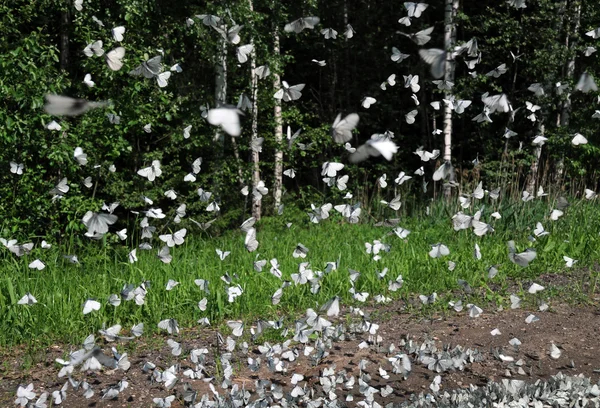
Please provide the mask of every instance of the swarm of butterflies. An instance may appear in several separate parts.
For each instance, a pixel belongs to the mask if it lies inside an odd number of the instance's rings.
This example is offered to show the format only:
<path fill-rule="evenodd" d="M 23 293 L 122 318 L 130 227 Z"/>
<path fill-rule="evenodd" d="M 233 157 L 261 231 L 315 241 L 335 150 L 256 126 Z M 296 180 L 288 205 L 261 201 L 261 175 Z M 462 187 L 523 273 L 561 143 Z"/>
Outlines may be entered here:
<path fill-rule="evenodd" d="M 476 350 L 439 348 L 434 341 L 416 342 L 408 337 L 396 345 L 382 346 L 377 325 L 359 308 L 349 309 L 360 321 L 347 327 L 330 321 L 340 315 L 339 296 L 315 309 L 308 309 L 303 317 L 287 328 L 282 321 L 259 321 L 247 330 L 243 321 L 227 321 L 233 337 L 218 335 L 219 359 L 223 372 L 220 394 L 207 362 L 209 349 L 188 349 L 172 337 L 165 342 L 178 363 L 162 368 L 149 361 L 138 368 L 148 375 L 149 381 L 161 384 L 170 395 L 152 399 L 156 407 L 170 407 L 176 398 L 195 408 L 218 406 L 282 406 L 337 407 L 351 402 L 364 407 L 382 407 L 383 399 L 396 393 L 391 384 L 379 388 L 371 385 L 374 377 L 390 379 L 388 371 L 406 378 L 412 370 L 412 364 L 421 364 L 436 374 L 422 403 L 433 404 L 441 394 L 443 372 L 459 370 L 483 357 Z M 67 379 L 63 387 L 51 393 L 53 404 L 59 405 L 66 399 L 68 388 L 90 400 L 95 394 L 106 400 L 116 399 L 129 386 L 126 378 L 105 389 L 94 389 L 93 383 L 75 378 L 75 371 L 121 370 L 125 373 L 132 368 L 126 353 L 120 354 L 114 346 L 108 355 L 97 345 L 94 335 L 89 335 L 79 349 L 56 361 L 60 369 L 57 377 Z M 372 375 L 368 370 L 369 360 L 359 360 L 357 374 L 329 367 L 322 369 L 317 386 L 310 385 L 302 373 L 290 372 L 291 363 L 303 357 L 317 365 L 325 360 L 335 343 L 357 335 L 366 336 L 358 348 L 378 350 L 386 356 Z M 420 49 L 419 56 L 430 66 L 435 85 L 446 93 L 443 100 L 430 102 L 436 111 L 444 106 L 461 115 L 474 101 L 458 99 L 451 93 L 454 83 L 440 79 L 445 76 L 448 58 L 462 57 L 470 70 L 474 70 L 483 57 L 474 38 L 450 51 L 435 48 Z M 348 152 L 348 162 L 357 163 L 381 156 L 390 162 L 398 149 L 391 131 L 373 135 L 363 145 L 352 147 L 353 134 L 359 123 L 359 115 L 339 113 L 331 126 L 331 138 Z M 461 210 L 451 218 L 454 231 L 469 230 L 480 237 L 494 232 L 494 223 L 503 217 L 497 211 L 487 215 L 482 207 L 472 215 L 464 213 L 486 197 L 497 201 L 501 193 L 499 187 L 488 192 L 480 182 L 473 192 L 461 192 L 458 198 Z M 285 290 L 292 285 L 309 285 L 311 293 L 317 294 L 325 276 L 339 267 L 340 260 L 327 263 L 321 272 L 303 260 L 289 282 L 283 279 L 278 260 L 256 259 L 252 267 L 259 273 L 265 268 L 283 283 L 272 296 L 272 304 L 278 304 Z M 233 383 L 233 352 L 237 349 L 247 356 L 248 367 L 255 372 L 266 366 L 271 373 L 289 377 L 288 390 L 277 382 L 264 379 L 256 380 L 252 402 L 250 391 Z M 217 32 L 225 42 L 236 46 L 236 58 L 241 65 L 252 57 L 253 45 L 240 45 L 243 25 L 228 26 L 222 18 L 207 14 L 185 19 L 188 26 L 200 21 Z M 252 103 L 245 97 L 235 106 L 202 107 L 202 117 L 235 138 L 242 135 L 240 115 Z M 51 116 L 73 116 L 112 105 L 111 101 L 95 102 L 59 95 L 46 95 L 45 111 Z M 102 212 L 87 211 L 81 221 L 87 228 L 86 237 L 100 240 L 119 219 L 113 213 L 120 203 L 103 204 Z M 400 220 L 392 217 L 374 225 L 389 229 L 381 240 L 365 243 L 365 251 L 376 263 L 393 249 L 384 237 L 394 236 L 406 241 L 411 232 L 399 226 Z M 183 71 L 178 63 L 165 71 L 160 54 L 141 62 L 129 75 L 156 81 L 159 88 L 167 87 L 171 74 Z M 310 222 L 319 223 L 328 218 L 334 208 L 348 223 L 359 223 L 361 214 L 360 204 L 311 204 L 307 214 Z M 142 197 L 148 206 L 140 223 L 142 243 L 128 254 L 128 262 L 137 263 L 137 249 L 150 250 L 156 229 L 150 221 L 167 217 L 161 208 L 154 208 L 152 198 Z M 514 121 L 515 112 L 506 94 L 482 95 L 483 110 L 472 120 L 491 123 L 493 114 L 508 113 Z M 89 58 L 102 57 L 111 71 L 120 71 L 124 65 L 125 47 L 120 46 L 105 52 L 102 40 L 87 45 L 82 52 Z M 145 281 L 138 284 L 126 284 L 119 294 L 112 294 L 107 302 L 115 307 L 128 300 L 143 306 L 152 283 Z M 249 332 L 255 342 L 267 329 L 278 330 L 287 340 L 281 344 L 258 346 L 260 356 L 250 356 L 248 343 L 234 340 Z M 322 166 L 323 181 L 331 188 L 346 192 L 349 175 L 342 175 L 345 164 L 326 161 Z M 100 328 L 99 333 L 106 343 L 131 341 L 143 335 L 145 323 L 137 323 L 124 336 L 120 325 Z M 38 397 L 32 384 L 18 387 L 15 404 L 24 407 L 45 408 L 51 394 L 44 392 Z M 169 263 L 173 260 L 169 249 L 184 243 L 188 229 L 182 228 L 174 232 L 157 236 L 162 245 L 156 255 L 162 262 Z M 535 248 L 518 249 L 514 240 L 507 243 L 507 259 L 524 268 L 536 259 Z M 504 350 L 494 350 L 495 358 L 508 364 L 508 369 L 521 374 L 525 368 L 510 353 L 518 349 L 519 339 L 513 338 Z M 314 28 L 321 22 L 317 16 L 299 18 L 285 25 L 284 31 L 292 36 Z M 292 102 L 301 98 L 305 83 L 291 85 L 282 80 L 282 87 L 272 97 L 283 102 Z M 259 246 L 254 217 L 241 224 L 246 249 L 253 253 Z M 404 2 L 406 14 L 398 22 L 407 27 L 427 10 L 428 3 Z M 152 183 L 162 176 L 161 161 L 154 160 L 136 173 Z M 443 181 L 454 187 L 452 163 L 444 161 L 432 175 L 433 181 Z M 419 106 L 420 77 L 412 74 L 404 76 L 403 87 L 411 92 L 415 107 Z M 34 245 L 1 238 L 2 244 L 18 258 L 29 253 Z M 475 304 L 463 304 L 461 299 L 449 302 L 450 308 L 476 318 L 485 312 Z M 358 303 L 366 302 L 370 294 L 354 288 L 361 272 L 349 269 L 350 294 Z M 243 295 L 243 288 L 227 274 L 221 278 L 227 283 L 225 296 L 230 303 Z M 430 41 L 434 26 L 414 33 L 397 32 L 422 47 Z M 219 213 L 220 205 L 211 192 L 198 187 L 198 200 L 206 204 L 206 211 Z M 426 192 L 425 169 L 421 166 L 410 175 L 404 172 L 388 180 L 398 187 L 414 177 L 421 177 Z M 584 71 L 574 88 L 583 92 L 598 91 L 594 78 Z M 239 193 L 260 200 L 269 190 L 261 180 L 251 189 L 246 185 Z M 564 215 L 570 203 L 561 196 L 547 217 L 554 222 Z M 180 330 L 177 320 L 168 317 L 156 324 L 171 337 L 177 336 Z M 428 253 L 431 258 L 451 257 L 451 247 L 439 242 L 432 244 Z M 559 83 L 551 90 L 536 82 L 529 87 L 534 98 L 548 92 L 565 92 L 566 86 Z M 56 201 L 69 193 L 69 181 L 64 177 L 50 192 Z M 212 395 L 197 395 L 190 384 L 194 379 L 209 382 Z M 424 163 L 437 160 L 440 150 L 427 151 L 420 147 L 414 152 Z M 102 302 L 88 298 L 81 307 L 84 315 L 100 310 Z M 401 208 L 402 198 L 399 193 L 390 201 L 382 200 L 380 204 L 395 212 Z M 527 118 L 535 123 L 541 107 L 528 101 L 525 108 Z M 524 385 L 510 381 L 502 384 L 500 395 L 511 395 Z M 201 170 L 202 160 L 199 156 L 184 180 L 194 182 Z M 398 291 L 405 284 L 402 275 L 388 279 L 388 292 Z M 307 258 L 310 249 L 299 242 L 291 255 L 301 260 Z M 537 222 L 529 239 L 533 242 L 548 233 L 541 222 Z M 296 141 L 301 133 L 287 128 L 288 148 L 295 143 L 303 150 L 306 146 Z M 77 146 L 72 157 L 82 166 L 88 165 L 89 157 Z M 125 26 L 111 29 L 112 38 L 119 43 L 125 42 Z M 391 60 L 400 63 L 411 56 L 392 46 Z M 546 196 L 541 187 L 536 193 L 524 191 L 521 199 L 525 202 Z M 496 79 L 508 71 L 505 63 L 484 74 Z M 174 223 L 179 224 L 186 215 L 186 204 L 180 204 L 175 211 Z M 34 308 L 38 300 L 28 292 L 17 302 Z M 339 32 L 331 27 L 319 31 L 325 40 L 335 40 Z M 253 70 L 258 80 L 270 76 L 269 66 L 263 65 Z M 437 293 L 418 296 L 423 305 L 438 302 Z M 379 85 L 382 91 L 397 84 L 394 73 Z M 552 342 L 548 353 L 553 360 L 561 358 L 561 349 Z M 365 95 L 359 103 L 368 110 L 378 100 Z M 196 279 L 195 283 L 206 295 L 210 293 L 208 280 Z M 588 143 L 585 135 L 573 134 L 572 144 L 576 146 Z M 10 172 L 23 175 L 24 164 L 10 162 Z M 415 109 L 404 115 L 407 124 L 414 124 L 419 111 Z M 488 278 L 493 279 L 499 272 L 500 264 L 488 267 Z M 387 173 L 376 180 L 380 189 L 388 188 Z M 35 259 L 28 268 L 44 270 L 44 261 Z M 342 33 L 350 40 L 356 33 L 349 23 Z M 534 295 L 545 289 L 534 282 L 527 291 Z M 390 302 L 391 298 L 379 293 L 373 297 L 377 303 Z M 525 0 L 507 0 L 515 8 L 526 8 Z M 175 290 L 180 283 L 170 278 L 164 291 Z M 55 119 L 46 126 L 51 131 L 60 131 L 61 125 Z M 223 261 L 231 252 L 217 248 L 216 255 Z M 203 311 L 210 307 L 205 296 L 196 306 Z M 541 147 L 547 139 L 538 135 L 531 144 Z M 597 199 L 596 191 L 585 189 L 585 199 Z M 520 308 L 520 298 L 512 294 L 511 308 Z M 63 255 L 72 264 L 80 263 L 76 254 Z M 572 267 L 577 261 L 564 254 L 565 266 Z M 475 244 L 473 255 L 477 260 L 483 258 L 479 246 Z M 531 325 L 540 319 L 531 313 L 524 322 Z M 96 85 L 88 73 L 83 81 L 89 88 Z M 214 221 L 201 223 L 189 218 L 205 231 Z M 169 190 L 163 194 L 172 200 L 177 200 L 177 192 Z M 114 233 L 122 240 L 126 240 L 128 231 L 124 229 Z M 585 34 L 594 39 L 600 38 L 599 28 Z M 285 177 L 294 178 L 297 173 L 291 168 L 284 171 Z M 74 0 L 76 11 L 83 11 L 83 0 Z M 592 397 L 600 394 L 595 386 L 586 388 Z M 261 151 L 261 140 L 253 141 L 252 150 Z M 518 135 L 507 128 L 503 135 L 507 139 Z M 191 136 L 192 126 L 182 130 L 185 139 Z M 471 289 L 466 281 L 458 281 L 466 293 Z M 108 115 L 109 122 L 119 123 L 119 116 Z M 386 268 L 377 274 L 379 279 L 386 279 Z M 457 264 L 449 259 L 448 268 L 451 272 Z M 539 312 L 547 311 L 548 305 L 541 302 Z M 208 318 L 201 318 L 199 324 L 210 325 Z M 142 128 L 147 133 L 152 132 L 151 123 Z M 495 328 L 489 335 L 501 335 L 500 330 Z M 50 248 L 50 244 L 42 240 L 42 249 Z M 352 193 L 347 192 L 344 199 L 352 201 Z M 94 22 L 104 28 L 100 20 L 92 16 Z M 327 62 L 314 59 L 321 68 Z M 600 110 L 591 117 L 600 120 Z M 182 392 L 176 392 L 176 386 L 182 383 Z M 83 184 L 92 185 L 89 177 Z M 108 170 L 117 171 L 113 164 Z"/>

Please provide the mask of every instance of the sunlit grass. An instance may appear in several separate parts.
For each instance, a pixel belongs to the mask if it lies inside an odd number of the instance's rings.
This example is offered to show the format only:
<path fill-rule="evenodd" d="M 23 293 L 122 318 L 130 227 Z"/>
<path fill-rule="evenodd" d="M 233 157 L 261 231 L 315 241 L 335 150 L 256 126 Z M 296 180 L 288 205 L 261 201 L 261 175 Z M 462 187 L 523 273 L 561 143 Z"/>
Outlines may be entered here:
<path fill-rule="evenodd" d="M 286 228 L 286 215 L 257 222 L 259 249 L 249 254 L 244 247 L 244 235 L 236 230 L 219 237 L 189 233 L 184 245 L 170 249 L 174 260 L 166 265 L 155 256 L 161 243 L 154 241 L 155 248 L 149 251 L 137 250 L 138 262 L 130 265 L 126 256 L 131 248 L 107 245 L 104 241 L 90 242 L 81 247 L 42 249 L 37 247 L 28 255 L 18 258 L 6 250 L 1 252 L 0 281 L 0 343 L 6 345 L 22 343 L 34 339 L 42 342 L 59 340 L 78 341 L 105 325 L 122 324 L 125 334 L 135 323 L 144 322 L 147 331 L 156 331 L 158 321 L 174 317 L 182 327 L 195 327 L 200 317 L 208 317 L 213 325 L 225 319 L 243 319 L 248 322 L 297 314 L 309 307 L 315 308 L 335 296 L 340 296 L 343 304 L 359 305 L 350 292 L 349 268 L 362 273 L 355 284 L 356 292 L 369 292 L 368 304 L 377 294 L 408 299 L 420 294 L 443 293 L 459 289 L 457 279 L 463 279 L 473 287 L 481 287 L 487 295 L 481 302 L 502 299 L 497 288 L 505 288 L 507 279 L 532 280 L 541 274 L 565 270 L 564 254 L 578 260 L 577 267 L 592 266 L 600 257 L 600 212 L 594 202 L 574 201 L 557 222 L 548 219 L 552 203 L 538 200 L 529 203 L 516 202 L 488 203 L 482 219 L 494 226 L 495 232 L 482 237 L 475 236 L 471 230 L 455 232 L 450 217 L 459 209 L 454 205 L 436 204 L 431 207 L 429 216 L 424 213 L 401 219 L 399 225 L 411 231 L 407 239 L 387 234 L 393 229 L 365 224 L 349 224 L 336 214 L 318 224 L 297 222 Z M 272 305 L 271 298 L 284 280 L 292 281 L 291 274 L 297 273 L 300 262 L 309 262 L 313 271 L 325 271 L 327 263 L 339 260 L 338 268 L 324 275 L 318 295 L 311 294 L 310 285 L 292 285 L 285 289 L 279 305 Z M 110 294 L 119 294 L 125 284 L 137 285 L 150 280 L 151 286 L 143 306 L 124 300 L 118 308 L 107 303 Z M 530 246 L 537 250 L 537 258 L 526 269 L 513 264 L 508 260 L 506 241 L 513 239 L 519 252 Z M 390 253 L 380 252 L 381 260 L 373 261 L 364 244 L 377 239 L 391 246 Z M 227 274 L 243 288 L 243 294 L 230 304 L 226 291 L 227 285 L 222 278 Z M 451 255 L 434 260 L 428 255 L 431 245 L 440 242 L 448 246 Z M 97 299 L 102 305 L 101 310 L 83 316 L 82 303 L 89 298 Z M 528 239 L 538 220 L 550 234 L 530 243 Z M 39 300 L 37 304 L 29 306 L 17 305 L 18 300 L 29 291 Z M 299 242 L 310 249 L 306 258 L 293 258 L 292 253 Z M 388 290 L 388 281 L 396 279 L 401 274 L 405 285 L 395 293 Z M 280 280 L 269 272 L 272 258 L 278 259 L 283 276 Z M 492 281 L 497 292 L 491 290 L 487 269 L 498 264 L 499 273 Z M 46 268 L 40 272 L 27 267 L 36 257 L 45 262 Z M 194 282 L 195 278 L 208 280 L 210 293 L 206 295 Z M 73 265 L 62 257 L 67 253 L 77 253 L 81 265 Z M 255 272 L 253 261 L 266 258 L 267 263 L 262 272 Z M 477 261 L 473 255 L 475 242 L 481 247 L 482 259 Z M 172 291 L 164 290 L 169 279 L 181 282 Z M 200 311 L 197 304 L 205 296 L 208 300 L 208 310 Z M 222 261 L 216 254 L 216 248 L 232 253 Z M 502 214 L 501 220 L 493 221 L 489 215 L 496 209 Z M 376 273 L 388 267 L 387 275 L 381 280 Z M 457 264 L 453 271 L 448 270 L 449 259 Z M 395 214 L 386 209 L 382 215 L 392 218 Z M 471 215 L 474 210 L 463 210 Z"/>

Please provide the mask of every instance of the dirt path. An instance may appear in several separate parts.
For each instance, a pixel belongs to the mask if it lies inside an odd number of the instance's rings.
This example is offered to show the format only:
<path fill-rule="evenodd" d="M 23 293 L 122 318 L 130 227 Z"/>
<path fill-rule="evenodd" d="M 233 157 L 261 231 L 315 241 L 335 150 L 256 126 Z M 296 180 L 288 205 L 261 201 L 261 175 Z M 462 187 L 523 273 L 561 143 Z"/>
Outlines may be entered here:
<path fill-rule="evenodd" d="M 395 303 L 378 310 L 372 321 L 381 325 L 377 334 L 383 338 L 379 345 L 370 344 L 366 349 L 358 345 L 369 338 L 368 333 L 346 333 L 346 339 L 335 342 L 317 366 L 313 366 L 310 359 L 302 355 L 302 348 L 297 360 L 290 363 L 285 374 L 270 372 L 264 365 L 256 372 L 249 371 L 246 362 L 248 357 L 262 357 L 255 346 L 251 346 L 248 355 L 243 355 L 237 348 L 233 358 L 233 382 L 254 392 L 256 379 L 268 379 L 288 390 L 294 388 L 289 379 L 293 373 L 303 374 L 308 385 L 318 389 L 319 378 L 325 368 L 335 367 L 336 374 L 345 369 L 347 378 L 358 375 L 361 361 L 369 363 L 363 371 L 371 375 L 370 386 L 381 389 L 388 385 L 392 388 L 391 394 L 383 398 L 378 393 L 375 399 L 382 403 L 404 401 L 413 393 L 429 392 L 429 387 L 437 373 L 420 364 L 416 356 L 412 357 L 412 371 L 406 380 L 393 372 L 388 358 L 399 352 L 385 353 L 391 342 L 398 348 L 402 340 L 411 337 L 417 345 L 431 339 L 441 351 L 445 345 L 474 349 L 480 353 L 481 361 L 466 364 L 464 369 L 440 373 L 442 391 L 467 387 L 471 384 L 484 386 L 489 380 L 498 381 L 504 378 L 520 379 L 532 382 L 538 379 L 546 379 L 560 372 L 571 375 L 582 374 L 596 382 L 600 381 L 600 308 L 597 302 L 592 306 L 551 305 L 548 311 L 518 309 L 493 312 L 486 310 L 479 318 L 469 318 L 465 312 L 425 320 L 402 313 L 401 303 Z M 179 397 L 173 402 L 172 407 L 184 407 L 181 398 L 184 381 L 188 383 L 199 393 L 197 402 L 204 393 L 212 394 L 206 382 L 199 380 L 190 380 L 179 374 L 180 380 L 171 391 L 166 391 L 163 384 L 151 381 L 151 374 L 142 372 L 141 368 L 146 361 L 151 361 L 164 370 L 179 361 L 182 371 L 191 365 L 188 358 L 189 349 L 201 347 L 216 350 L 214 330 L 205 330 L 182 333 L 178 339 L 184 346 L 184 352 L 180 358 L 173 358 L 165 344 L 167 337 L 155 336 L 127 346 L 132 367 L 127 371 L 108 371 L 86 374 L 87 380 L 95 390 L 95 395 L 87 401 L 82 396 L 82 392 L 69 389 L 62 407 L 153 407 L 152 398 L 175 394 Z M 13 406 L 18 385 L 33 383 L 35 392 L 59 390 L 66 380 L 57 378 L 59 367 L 53 360 L 64 355 L 64 346 L 53 346 L 46 350 L 44 355 L 39 355 L 40 361 L 25 371 L 21 368 L 30 356 L 19 349 L 3 350 L 0 377 L 0 407 Z M 122 391 L 116 400 L 101 400 L 102 391 L 124 379 L 128 382 L 128 388 Z M 352 393 L 355 402 L 363 399 L 357 383 L 352 389 L 346 390 L 343 384 L 337 384 L 335 392 L 341 399 Z M 556 360 L 550 356 L 552 342 L 562 351 Z M 208 373 L 215 374 L 214 358 L 209 357 L 206 364 Z M 528 324 L 525 320 L 530 313 L 539 316 L 539 321 Z M 514 358 L 513 363 L 497 359 L 500 354 Z M 508 343 L 513 338 L 518 338 L 522 345 L 515 347 Z M 72 376 L 81 380 L 84 376 L 77 368 Z M 383 378 L 379 371 L 380 367 L 387 371 L 389 378 Z M 215 379 L 215 388 L 222 394 L 226 393 Z M 494 336 L 489 333 L 496 328 L 501 334 Z M 102 348 L 109 353 L 109 344 Z"/>

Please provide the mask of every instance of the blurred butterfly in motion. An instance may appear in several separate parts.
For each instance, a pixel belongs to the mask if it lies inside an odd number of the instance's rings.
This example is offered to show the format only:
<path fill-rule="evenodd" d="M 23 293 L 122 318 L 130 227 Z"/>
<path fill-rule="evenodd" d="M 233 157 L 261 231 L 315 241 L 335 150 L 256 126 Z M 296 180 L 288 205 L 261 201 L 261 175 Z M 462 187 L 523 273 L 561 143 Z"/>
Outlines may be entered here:
<path fill-rule="evenodd" d="M 229 106 L 224 106 L 222 107 L 208 110 L 208 114 L 207 119 L 210 124 L 217 126 L 221 126 L 222 129 L 230 135 L 236 137 L 241 135 L 241 130 L 239 117 L 242 113 L 239 109 Z"/>
<path fill-rule="evenodd" d="M 285 25 L 284 30 L 287 32 L 292 32 L 299 33 L 306 29 L 313 29 L 320 21 L 319 17 L 312 16 L 310 17 L 306 17 L 300 18 Z"/>
<path fill-rule="evenodd" d="M 65 96 L 52 94 L 46 94 L 46 103 L 44 106 L 44 110 L 49 114 L 55 116 L 60 116 L 64 115 L 69 116 L 74 116 L 82 114 L 91 109 L 96 108 L 106 107 L 109 102 L 92 102 L 81 99 L 73 98 Z"/>
<path fill-rule="evenodd" d="M 357 125 L 359 121 L 359 116 L 355 113 L 351 113 L 342 119 L 341 114 L 338 114 L 333 124 L 332 129 L 332 136 L 335 142 L 341 144 L 350 141 L 352 138 L 352 131 Z"/>

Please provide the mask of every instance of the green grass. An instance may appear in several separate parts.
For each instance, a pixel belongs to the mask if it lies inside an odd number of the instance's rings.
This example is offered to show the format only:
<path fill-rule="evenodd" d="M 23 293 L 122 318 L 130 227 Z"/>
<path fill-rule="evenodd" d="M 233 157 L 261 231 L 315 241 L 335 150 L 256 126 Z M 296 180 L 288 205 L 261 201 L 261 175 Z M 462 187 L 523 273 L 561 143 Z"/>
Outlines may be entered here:
<path fill-rule="evenodd" d="M 496 231 L 483 237 L 476 237 L 471 230 L 454 232 L 450 218 L 459 209 L 454 205 L 434 204 L 429 215 L 419 214 L 402 219 L 399 225 L 412 231 L 406 241 L 387 233 L 392 229 L 364 224 L 350 225 L 337 214 L 319 224 L 310 224 L 307 218 L 286 228 L 286 215 L 257 222 L 259 248 L 254 254 L 245 251 L 243 234 L 236 230 L 216 238 L 189 234 L 184 245 L 172 249 L 173 262 L 165 265 L 155 256 L 160 245 L 157 238 L 151 251 L 137 250 L 139 262 L 131 264 L 126 260 L 130 248 L 108 245 L 103 241 L 87 243 L 80 247 L 41 249 L 36 246 L 30 255 L 18 258 L 3 248 L 0 254 L 0 344 L 7 346 L 35 341 L 44 344 L 59 341 L 79 342 L 105 325 L 122 324 L 125 335 L 133 324 L 144 322 L 147 332 L 157 331 L 157 323 L 164 318 L 176 318 L 182 327 L 195 327 L 199 318 L 207 316 L 213 324 L 221 324 L 224 319 L 243 319 L 248 323 L 261 319 L 296 316 L 308 307 L 315 308 L 338 294 L 344 304 L 358 305 L 349 292 L 349 268 L 361 271 L 355 290 L 370 292 L 368 304 L 376 294 L 409 299 L 416 294 L 447 293 L 458 290 L 457 280 L 462 279 L 485 294 L 481 302 L 502 301 L 509 281 L 523 281 L 523 290 L 542 273 L 565 271 L 564 254 L 578 260 L 577 267 L 593 266 L 600 258 L 600 211 L 594 202 L 574 201 L 557 222 L 548 219 L 551 207 L 547 201 L 488 203 L 482 219 L 493 224 Z M 278 258 L 284 281 L 298 271 L 298 263 L 309 261 L 313 271 L 323 271 L 327 263 L 340 259 L 339 268 L 324 276 L 319 294 L 310 293 L 310 285 L 292 286 L 285 289 L 279 305 L 271 305 L 271 297 L 283 282 L 269 273 L 270 263 L 259 274 L 253 270 L 253 260 Z M 119 294 L 125 284 L 139 285 L 142 281 L 151 281 L 151 286 L 143 306 L 124 301 L 116 308 L 106 303 L 110 294 Z M 506 241 L 515 240 L 519 252 L 530 246 L 536 248 L 539 256 L 525 269 L 508 261 Z M 232 281 L 243 288 L 243 294 L 232 303 L 228 302 L 225 283 L 220 278 L 226 273 L 239 276 Z M 390 245 L 392 251 L 381 254 L 382 259 L 376 262 L 366 253 L 365 244 L 376 239 Z M 429 258 L 430 245 L 439 242 L 449 246 L 450 256 L 438 259 Z M 102 302 L 101 310 L 84 316 L 81 305 L 88 297 Z M 532 242 L 527 240 L 538 220 L 551 233 Z M 387 291 L 388 281 L 402 275 L 405 285 L 395 293 Z M 39 300 L 37 304 L 30 306 L 17 305 L 18 300 L 29 291 Z M 305 259 L 291 257 L 297 243 L 303 243 L 310 251 Z M 499 275 L 493 280 L 495 291 L 491 290 L 486 268 L 499 264 Z M 206 295 L 193 283 L 198 277 L 210 281 L 210 294 Z M 37 257 L 47 264 L 43 271 L 29 269 L 28 264 Z M 67 253 L 76 253 L 82 265 L 72 265 L 62 257 Z M 196 304 L 207 295 L 208 310 L 201 313 Z M 232 253 L 222 262 L 215 252 L 216 247 Z M 473 256 L 475 242 L 479 244 L 483 257 L 479 262 Z M 165 291 L 169 278 L 181 282 L 172 291 Z M 378 209 L 377 218 L 395 216 L 391 211 Z M 492 223 L 489 213 L 499 210 L 503 218 Z M 375 273 L 386 267 L 390 270 L 382 281 Z M 455 271 L 448 271 L 448 260 L 456 262 Z M 597 271 L 591 287 L 596 290 Z M 449 298 L 437 302 L 444 307 Z M 370 218 L 363 209 L 363 221 Z"/>

